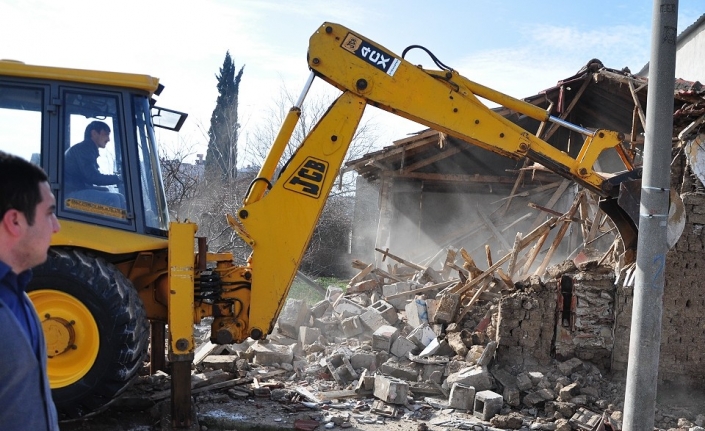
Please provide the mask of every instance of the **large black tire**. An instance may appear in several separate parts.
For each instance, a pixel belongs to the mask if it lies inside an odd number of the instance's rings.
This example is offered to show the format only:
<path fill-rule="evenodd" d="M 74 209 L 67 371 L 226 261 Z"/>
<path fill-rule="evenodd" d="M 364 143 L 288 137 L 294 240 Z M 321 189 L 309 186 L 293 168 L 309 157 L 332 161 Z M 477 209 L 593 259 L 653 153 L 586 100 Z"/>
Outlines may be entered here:
<path fill-rule="evenodd" d="M 79 372 L 75 382 L 58 387 L 52 381 L 52 394 L 61 420 L 77 419 L 103 410 L 123 392 L 137 375 L 146 357 L 149 338 L 149 325 L 142 302 L 130 281 L 110 263 L 77 250 L 51 249 L 46 263 L 34 269 L 34 276 L 28 288 L 29 295 L 37 305 L 42 296 L 50 301 L 54 296 L 83 304 L 90 313 L 84 320 L 95 322 L 98 334 L 92 336 L 90 344 L 95 344 L 95 340 L 100 339 L 96 355 L 95 348 L 86 369 Z M 77 355 L 84 351 L 80 349 L 67 350 L 67 355 Z M 41 321 L 47 316 L 38 308 Z M 55 308 L 52 314 L 62 314 Z M 49 370 L 53 366 L 49 358 Z"/>

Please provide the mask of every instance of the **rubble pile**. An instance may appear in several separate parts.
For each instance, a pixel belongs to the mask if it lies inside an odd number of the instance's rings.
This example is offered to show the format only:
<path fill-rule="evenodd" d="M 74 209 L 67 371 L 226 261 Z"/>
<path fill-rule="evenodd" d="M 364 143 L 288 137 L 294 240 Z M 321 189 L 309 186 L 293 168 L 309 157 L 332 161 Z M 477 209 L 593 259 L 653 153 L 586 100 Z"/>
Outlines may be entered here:
<path fill-rule="evenodd" d="M 329 285 L 323 300 L 309 306 L 303 300 L 287 299 L 273 333 L 265 340 L 218 346 L 206 341 L 197 348 L 191 389 L 197 405 L 241 406 L 230 401 L 275 403 L 284 414 L 273 427 L 289 425 L 296 429 L 361 427 L 365 424 L 406 423 L 421 430 L 433 426 L 445 429 L 621 430 L 624 382 L 606 374 L 609 367 L 605 347 L 612 348 L 611 320 L 605 317 L 615 302 L 605 293 L 616 277 L 613 267 L 601 265 L 605 254 L 581 252 L 577 258 L 546 268 L 545 277 L 558 282 L 546 283 L 533 274 L 516 283 L 487 255 L 488 270 L 482 271 L 464 250 L 448 249 L 442 271 L 409 262 L 384 250 L 377 250 L 397 263 L 383 270 L 357 260 L 352 265 L 360 270 L 345 289 Z M 144 377 L 121 402 L 141 404 L 168 400 L 170 393 L 167 374 Z M 656 411 L 656 424 L 663 429 L 705 427 L 703 412 L 681 409 L 677 411 Z M 562 313 L 563 304 L 576 302 L 565 296 L 561 279 L 569 278 L 581 300 L 574 313 Z M 229 429 L 229 425 L 219 425 L 222 414 L 215 419 L 204 413 L 198 420 L 213 429 Z M 572 340 L 567 336 L 571 327 L 578 336 Z M 462 258 L 462 266 L 455 264 L 457 255 Z"/>
<path fill-rule="evenodd" d="M 439 427 L 484 430 L 498 429 L 593 430 L 598 426 L 614 430 L 621 429 L 623 387 L 604 378 L 602 370 L 592 363 L 575 357 L 562 361 L 536 353 L 550 348 L 555 316 L 531 315 L 552 308 L 540 303 L 547 294 L 555 295 L 535 276 L 515 285 L 504 282 L 500 277 L 489 277 L 484 285 L 461 295 L 462 287 L 483 272 L 466 261 L 456 277 L 429 268 L 379 270 L 357 262 L 362 271 L 352 279 L 347 289 L 329 286 L 324 300 L 310 306 L 299 300 L 287 299 L 273 334 L 264 340 L 220 347 L 207 343 L 198 348 L 192 391 L 203 402 L 227 402 L 233 399 L 264 399 L 276 401 L 293 416 L 295 429 L 331 428 L 384 423 L 389 420 L 412 421 Z M 705 416 L 686 411 L 680 416 L 656 415 L 664 426 L 705 425 Z M 146 395 L 152 402 L 169 397 L 167 389 Z M 548 269 L 552 273 L 576 268 L 571 265 Z M 506 321 L 524 315 L 524 320 Z"/>

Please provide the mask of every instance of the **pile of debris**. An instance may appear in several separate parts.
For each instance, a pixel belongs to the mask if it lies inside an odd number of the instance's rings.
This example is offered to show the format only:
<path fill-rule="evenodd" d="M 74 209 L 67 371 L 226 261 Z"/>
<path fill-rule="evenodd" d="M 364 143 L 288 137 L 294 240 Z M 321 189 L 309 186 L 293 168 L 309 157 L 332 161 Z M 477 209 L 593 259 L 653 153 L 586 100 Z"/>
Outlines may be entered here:
<path fill-rule="evenodd" d="M 565 298 L 542 282 L 540 275 L 559 280 L 562 274 L 580 272 L 574 280 L 589 280 L 598 290 L 581 290 L 584 301 L 601 307 L 601 282 L 609 287 L 625 268 L 614 261 L 614 246 L 606 253 L 580 252 L 576 258 L 547 268 L 549 261 L 586 197 L 580 191 L 568 213 L 553 215 L 526 236 L 518 234 L 510 252 L 495 262 L 486 247 L 487 269 L 481 270 L 466 250 L 444 249 L 446 257 L 440 270 L 411 262 L 386 250 L 377 249 L 385 258 L 396 262 L 384 269 L 357 260 L 352 263 L 360 272 L 351 279 L 346 289 L 329 285 L 324 299 L 310 306 L 300 300 L 288 299 L 281 312 L 274 333 L 264 340 L 221 346 L 205 342 L 197 348 L 191 392 L 205 402 L 236 399 L 277 401 L 291 416 L 295 429 L 347 427 L 382 423 L 391 419 L 403 419 L 423 424 L 464 429 L 523 429 L 568 430 L 621 429 L 624 382 L 605 379 L 604 372 L 610 367 L 595 354 L 593 363 L 571 355 L 572 341 L 551 347 L 552 339 L 575 317 L 566 317 L 556 326 L 558 308 Z M 157 402 L 169 398 L 168 375 L 147 376 L 141 385 L 136 385 L 130 398 Z M 705 416 L 683 410 L 675 416 L 669 412 L 657 412 L 656 421 L 662 428 L 705 426 Z M 530 270 L 550 232 L 556 234 L 537 270 Z M 584 226 L 585 243 L 599 230 L 590 226 Z M 589 336 L 579 335 L 579 342 L 594 343 Z M 583 325 L 592 319 L 581 317 Z"/>
<path fill-rule="evenodd" d="M 368 265 L 352 279 L 347 290 L 329 285 L 325 299 L 309 307 L 302 300 L 288 299 L 281 313 L 275 331 L 267 340 L 234 345 L 218 346 L 205 342 L 196 353 L 192 392 L 203 402 L 228 403 L 231 399 L 276 401 L 291 415 L 294 429 L 349 427 L 398 420 L 426 429 L 430 425 L 448 428 L 484 430 L 503 429 L 572 430 L 621 429 L 623 385 L 607 380 L 597 365 L 575 358 L 546 364 L 512 366 L 497 360 L 498 309 L 501 299 L 528 297 L 545 287 L 537 276 L 516 285 L 491 276 L 487 283 L 477 283 L 473 294 L 463 295 L 466 286 L 486 273 L 472 266 L 465 256 L 463 267 L 456 267 L 450 257 L 447 265 L 467 276 L 444 280 L 444 274 L 428 268 L 388 273 Z M 680 417 L 656 415 L 665 428 L 705 426 L 705 416 L 686 412 Z M 163 390 L 140 395 L 152 401 L 164 400 L 169 397 L 168 383 Z M 548 269 L 553 273 L 575 268 L 571 260 Z M 414 264 L 386 252 L 386 256 L 412 268 Z M 520 301 L 526 313 L 532 313 L 530 301 Z M 380 280 L 402 278 L 390 284 L 381 284 Z M 212 396 L 214 390 L 228 392 Z M 200 418 L 207 424 L 208 414 Z M 161 376 L 150 376 L 152 382 Z"/>

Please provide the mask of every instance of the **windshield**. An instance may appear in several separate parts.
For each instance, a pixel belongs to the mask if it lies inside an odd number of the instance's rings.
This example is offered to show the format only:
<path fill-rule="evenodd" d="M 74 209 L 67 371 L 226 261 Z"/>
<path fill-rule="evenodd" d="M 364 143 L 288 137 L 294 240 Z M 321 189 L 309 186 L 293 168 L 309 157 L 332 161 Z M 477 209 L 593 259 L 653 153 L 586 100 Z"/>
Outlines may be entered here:
<path fill-rule="evenodd" d="M 134 96 L 134 103 L 136 130 L 140 166 L 139 173 L 143 204 L 145 212 L 145 223 L 147 227 L 167 232 L 169 219 L 165 193 L 161 177 L 160 166 L 154 133 L 151 123 L 149 102 L 147 98 Z"/>

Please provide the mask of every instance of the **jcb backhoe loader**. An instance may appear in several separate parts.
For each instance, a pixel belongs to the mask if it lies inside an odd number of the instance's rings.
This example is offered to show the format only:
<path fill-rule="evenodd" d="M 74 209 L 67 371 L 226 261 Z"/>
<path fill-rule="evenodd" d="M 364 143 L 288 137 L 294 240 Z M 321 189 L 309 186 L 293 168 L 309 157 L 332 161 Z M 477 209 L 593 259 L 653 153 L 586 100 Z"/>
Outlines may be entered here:
<path fill-rule="evenodd" d="M 61 418 L 78 418 L 102 409 L 124 390 L 143 363 L 151 327 L 152 364 L 163 368 L 166 323 L 168 327 L 168 354 L 172 375 L 172 413 L 175 427 L 190 424 L 190 368 L 194 350 L 193 324 L 212 316 L 212 341 L 221 344 L 263 339 L 271 332 L 365 107 L 370 104 L 446 133 L 466 142 L 511 158 L 529 158 L 602 196 L 606 211 L 619 228 L 626 247 L 635 247 L 635 225 L 616 203 L 622 182 L 639 178 L 640 170 L 632 165 L 632 156 L 622 145 L 622 135 L 615 131 L 586 129 L 553 117 L 539 108 L 473 82 L 437 61 L 442 70 L 424 70 L 343 26 L 325 22 L 311 37 L 308 55 L 311 76 L 299 102 L 290 111 L 237 215 L 227 215 L 230 224 L 253 250 L 246 264 L 237 265 L 230 253 L 208 253 L 203 240 L 195 247 L 195 223 L 169 223 L 153 127 L 179 128 L 186 115 L 154 106 L 153 98 L 162 91 L 157 79 L 150 76 L 35 66 L 0 60 L 0 149 L 19 154 L 42 166 L 48 173 L 57 201 L 61 230 L 54 238 L 47 263 L 37 268 L 29 293 L 42 319 L 49 352 L 49 377 Z M 109 124 L 113 133 L 103 170 L 121 175 L 119 187 L 104 192 L 122 194 L 124 205 L 113 206 L 70 195 L 65 189 L 64 153 L 81 139 L 86 125 L 95 119 Z M 301 103 L 314 77 L 319 77 L 343 91 L 275 179 L 274 174 L 300 114 Z M 543 122 L 548 120 L 583 134 L 585 143 L 575 159 L 487 108 L 478 96 Z M 615 150 L 626 166 L 623 173 L 607 178 L 593 171 L 593 163 L 604 150 Z"/>

